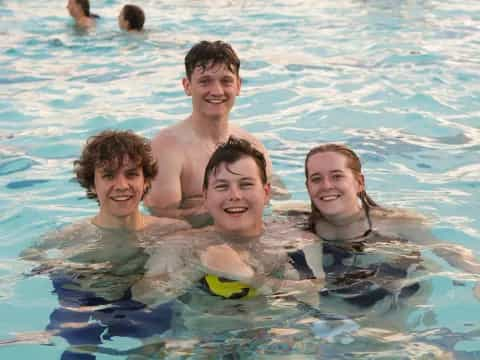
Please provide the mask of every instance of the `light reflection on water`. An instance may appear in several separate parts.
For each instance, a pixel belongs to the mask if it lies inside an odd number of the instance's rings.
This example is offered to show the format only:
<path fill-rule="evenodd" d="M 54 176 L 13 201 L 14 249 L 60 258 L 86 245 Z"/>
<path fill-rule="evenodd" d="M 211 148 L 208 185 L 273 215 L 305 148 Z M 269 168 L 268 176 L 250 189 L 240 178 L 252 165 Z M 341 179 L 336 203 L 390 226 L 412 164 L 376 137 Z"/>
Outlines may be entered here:
<path fill-rule="evenodd" d="M 73 29 L 63 1 L 41 3 L 30 1 L 0 1 L 0 152 L 0 271 L 1 275 L 0 315 L 7 320 L 17 316 L 19 321 L 1 321 L 0 338 L 7 338 L 10 332 L 43 331 L 54 303 L 47 280 L 39 278 L 20 281 L 23 267 L 14 258 L 42 234 L 95 212 L 96 203 L 83 199 L 83 193 L 72 179 L 71 166 L 86 137 L 106 127 L 132 129 L 148 136 L 188 115 L 191 106 L 179 83 L 183 74 L 183 57 L 193 43 L 205 38 L 231 41 L 242 61 L 243 89 L 231 116 L 234 122 L 257 134 L 270 150 L 275 167 L 296 200 L 307 200 L 303 176 L 303 158 L 309 148 L 321 142 L 340 141 L 350 144 L 364 160 L 368 191 L 381 203 L 415 209 L 434 218 L 434 231 L 440 238 L 472 248 L 480 255 L 478 206 L 480 130 L 478 123 L 480 93 L 478 89 L 480 44 L 478 38 L 480 4 L 473 2 L 421 1 L 351 1 L 322 2 L 306 0 L 288 1 L 146 1 L 140 4 L 147 12 L 146 36 L 132 37 L 117 32 L 116 17 L 121 5 L 118 1 L 96 1 L 91 8 L 103 17 L 94 33 L 82 35 Z M 352 354 L 372 351 L 378 358 L 396 356 L 401 350 L 407 358 L 421 358 L 422 349 L 440 344 L 466 358 L 475 358 L 473 351 L 480 351 L 478 339 L 478 303 L 471 296 L 472 281 L 465 278 L 463 286 L 451 284 L 462 275 L 444 272 L 432 278 L 433 289 L 428 312 L 416 308 L 423 325 L 412 325 L 413 341 L 409 334 L 383 334 L 384 343 L 367 331 L 353 335 L 348 331 L 326 339 L 312 335 L 312 325 L 300 327 L 302 337 L 286 330 L 298 330 L 295 322 L 282 321 L 285 331 L 266 329 L 250 353 L 279 354 L 295 349 L 304 354 L 326 356 L 351 350 Z M 1 356 L 15 353 L 27 359 L 33 353 L 51 354 L 63 346 L 50 350 L 41 347 L 0 349 Z M 29 310 L 23 306 L 29 297 L 39 298 L 42 305 Z M 189 348 L 188 340 L 179 338 L 171 349 Z M 211 347 L 206 343 L 196 349 L 200 352 Z M 242 339 L 248 343 L 252 337 L 247 331 Z M 222 339 L 210 339 L 217 349 Z M 236 352 L 234 341 L 228 351 Z M 321 351 L 313 343 L 323 344 Z"/>

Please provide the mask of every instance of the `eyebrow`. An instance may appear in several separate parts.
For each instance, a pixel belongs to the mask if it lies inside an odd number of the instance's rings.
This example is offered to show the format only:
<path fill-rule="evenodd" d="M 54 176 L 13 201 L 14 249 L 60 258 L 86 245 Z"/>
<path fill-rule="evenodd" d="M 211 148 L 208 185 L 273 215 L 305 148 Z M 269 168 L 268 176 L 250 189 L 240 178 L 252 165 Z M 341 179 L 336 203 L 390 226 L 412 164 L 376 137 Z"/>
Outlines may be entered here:
<path fill-rule="evenodd" d="M 235 180 L 236 181 L 247 181 L 245 180 L 251 181 L 255 181 L 255 177 L 245 176 Z M 222 178 L 216 178 L 212 181 L 215 183 L 226 183 L 230 182 L 229 180 Z"/>
<path fill-rule="evenodd" d="M 344 170 L 339 169 L 336 169 L 328 171 L 329 174 L 340 173 L 344 173 Z M 319 175 L 323 175 L 319 172 L 314 172 L 310 174 L 310 176 Z"/>

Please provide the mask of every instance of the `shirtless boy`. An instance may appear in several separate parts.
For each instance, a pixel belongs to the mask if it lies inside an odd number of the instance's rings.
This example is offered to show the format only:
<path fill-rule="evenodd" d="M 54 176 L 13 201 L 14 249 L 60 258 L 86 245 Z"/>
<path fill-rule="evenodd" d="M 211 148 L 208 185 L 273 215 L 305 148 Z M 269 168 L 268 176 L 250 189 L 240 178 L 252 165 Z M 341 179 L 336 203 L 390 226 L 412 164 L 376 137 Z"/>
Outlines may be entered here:
<path fill-rule="evenodd" d="M 225 142 L 231 135 L 248 140 L 267 157 L 267 171 L 269 178 L 271 173 L 271 165 L 265 148 L 254 136 L 229 122 L 229 114 L 241 89 L 241 80 L 239 74 L 240 62 L 235 52 L 230 45 L 221 41 L 201 41 L 191 48 L 185 58 L 186 77 L 182 81 L 185 93 L 192 98 L 192 113 L 183 121 L 160 131 L 152 141 L 153 153 L 162 169 L 153 180 L 151 192 L 145 197 L 145 204 L 155 216 L 185 219 L 198 226 L 207 218 L 202 196 L 202 182 L 205 168 L 211 155 L 219 144 Z"/>

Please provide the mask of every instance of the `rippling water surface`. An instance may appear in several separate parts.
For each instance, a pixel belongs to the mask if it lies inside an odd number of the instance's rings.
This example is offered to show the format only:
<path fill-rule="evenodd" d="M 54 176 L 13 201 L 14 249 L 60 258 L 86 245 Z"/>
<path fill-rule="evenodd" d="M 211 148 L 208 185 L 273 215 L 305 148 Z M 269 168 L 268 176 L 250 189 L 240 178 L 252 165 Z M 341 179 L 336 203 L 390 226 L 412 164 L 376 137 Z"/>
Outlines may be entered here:
<path fill-rule="evenodd" d="M 310 147 L 321 142 L 345 142 L 358 151 L 364 162 L 368 189 L 380 203 L 415 209 L 435 219 L 433 232 L 442 239 L 471 248 L 480 257 L 480 222 L 477 210 L 480 199 L 480 39 L 480 3 L 473 1 L 340 0 L 336 1 L 291 0 L 137 1 L 147 14 L 146 35 L 134 36 L 119 33 L 115 19 L 123 3 L 115 0 L 92 1 L 92 10 L 102 16 L 95 31 L 85 34 L 75 30 L 62 1 L 0 0 L 0 211 L 0 338 L 7 339 L 15 332 L 43 331 L 56 301 L 47 278 L 21 279 L 24 265 L 16 260 L 18 253 L 48 231 L 95 213 L 96 204 L 84 198 L 84 193 L 72 179 L 72 164 L 87 137 L 105 128 L 132 129 L 150 138 L 160 129 L 188 116 L 191 104 L 181 88 L 184 55 L 196 41 L 222 39 L 231 43 L 241 57 L 242 92 L 232 113 L 232 120 L 260 137 L 270 151 L 276 171 L 282 177 L 295 200 L 307 200 L 303 175 L 303 158 Z M 427 346 L 439 346 L 454 353 L 456 358 L 480 359 L 480 304 L 472 297 L 472 278 L 458 280 L 454 268 L 431 277 L 434 288 L 428 302 L 429 311 L 411 314 L 413 339 L 402 333 L 372 344 L 365 335 L 350 335 L 353 324 L 338 324 L 338 335 L 318 323 L 310 345 L 289 334 L 290 347 L 284 345 L 285 333 L 269 333 L 273 340 L 257 347 L 251 354 L 312 356 L 315 341 L 325 345 L 319 353 L 331 358 L 348 358 L 363 353 L 375 358 L 422 358 L 424 352 L 434 354 Z M 39 344 L 0 347 L 1 358 L 57 358 L 66 345 L 59 338 L 51 348 Z M 100 355 L 104 358 L 125 356 L 120 352 Z M 129 343 L 120 342 L 116 350 L 128 348 Z M 283 322 L 287 332 L 292 322 Z"/>

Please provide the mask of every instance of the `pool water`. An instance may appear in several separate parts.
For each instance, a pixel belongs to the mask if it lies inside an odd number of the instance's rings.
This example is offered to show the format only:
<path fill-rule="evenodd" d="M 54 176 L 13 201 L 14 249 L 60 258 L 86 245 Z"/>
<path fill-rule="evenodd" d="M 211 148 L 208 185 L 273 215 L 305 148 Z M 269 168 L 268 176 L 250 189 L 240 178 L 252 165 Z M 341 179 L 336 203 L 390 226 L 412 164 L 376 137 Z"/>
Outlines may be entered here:
<path fill-rule="evenodd" d="M 440 239 L 472 249 L 480 260 L 480 218 L 477 210 L 480 199 L 480 39 L 480 3 L 460 1 L 382 0 L 363 1 L 351 0 L 326 1 L 298 0 L 137 1 L 146 13 L 146 34 L 138 36 L 119 33 L 116 17 L 123 3 L 113 0 L 92 1 L 92 11 L 102 16 L 95 31 L 80 33 L 72 25 L 63 1 L 0 0 L 0 251 L 0 335 L 2 359 L 57 359 L 69 345 L 60 337 L 46 340 L 41 336 L 57 303 L 48 277 L 23 277 L 27 265 L 17 260 L 18 254 L 46 233 L 95 213 L 97 206 L 73 180 L 72 165 L 86 138 L 106 128 L 131 129 L 150 138 L 160 129 L 188 116 L 191 102 L 182 90 L 183 58 L 193 44 L 204 39 L 230 41 L 241 59 L 242 90 L 230 119 L 259 137 L 270 151 L 275 171 L 281 176 L 294 200 L 307 201 L 303 171 L 304 154 L 313 146 L 323 142 L 346 142 L 361 155 L 365 168 L 368 192 L 382 204 L 413 209 L 433 218 L 433 232 Z M 417 359 L 443 358 L 447 352 L 457 359 L 480 359 L 480 303 L 471 293 L 478 276 L 463 274 L 436 258 L 443 270 L 429 276 L 432 289 L 425 302 L 409 311 L 407 331 L 401 333 L 359 328 L 354 319 L 319 319 L 287 302 L 271 306 L 271 314 L 258 313 L 257 327 L 193 334 L 187 331 L 172 335 L 168 347 L 152 340 L 148 346 L 137 339 L 120 337 L 109 340 L 97 352 L 97 359 L 128 358 L 140 347 L 145 358 L 313 358 L 346 358 Z M 14 333 L 27 334 L 25 342 L 8 343 Z M 259 321 L 273 315 L 273 321 Z"/>

